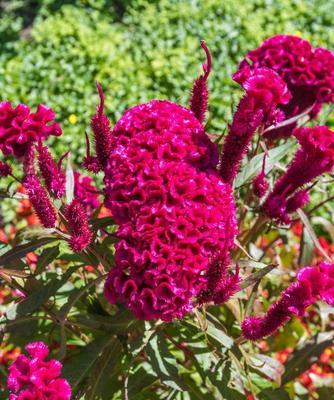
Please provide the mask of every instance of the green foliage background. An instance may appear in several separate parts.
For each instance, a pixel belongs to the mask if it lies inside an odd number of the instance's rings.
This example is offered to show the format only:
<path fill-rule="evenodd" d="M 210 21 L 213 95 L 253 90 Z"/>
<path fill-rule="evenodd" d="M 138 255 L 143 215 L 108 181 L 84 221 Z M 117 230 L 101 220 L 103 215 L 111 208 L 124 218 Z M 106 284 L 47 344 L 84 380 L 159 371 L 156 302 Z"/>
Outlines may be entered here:
<path fill-rule="evenodd" d="M 65 134 L 56 144 L 56 150 L 60 153 L 69 147 L 75 151 L 84 152 L 83 137 L 97 101 L 94 80 L 98 79 L 106 90 L 108 112 L 114 122 L 128 108 L 139 102 L 157 98 L 167 98 L 187 105 L 192 81 L 200 73 L 203 54 L 199 46 L 200 38 L 206 40 L 213 54 L 213 72 L 209 83 L 211 91 L 210 110 L 214 117 L 208 121 L 211 132 L 221 133 L 230 119 L 232 97 L 239 94 L 230 77 L 241 58 L 248 50 L 257 46 L 264 38 L 277 33 L 298 34 L 312 41 L 313 45 L 334 48 L 334 31 L 332 20 L 333 0 L 181 0 L 78 0 L 72 1 L 46 0 L 0 1 L 0 87 L 1 99 L 8 99 L 14 102 L 25 102 L 32 106 L 42 102 L 52 106 L 63 126 Z M 70 124 L 69 117 L 72 113 L 78 118 L 75 124 Z"/>

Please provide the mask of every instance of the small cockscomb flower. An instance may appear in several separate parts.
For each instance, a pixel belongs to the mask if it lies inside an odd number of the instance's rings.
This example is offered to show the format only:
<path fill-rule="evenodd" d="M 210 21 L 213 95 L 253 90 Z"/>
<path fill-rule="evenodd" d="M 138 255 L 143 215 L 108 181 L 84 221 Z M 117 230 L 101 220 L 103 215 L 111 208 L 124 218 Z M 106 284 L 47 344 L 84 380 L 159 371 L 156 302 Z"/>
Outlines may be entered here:
<path fill-rule="evenodd" d="M 309 42 L 297 36 L 285 35 L 276 35 L 264 41 L 260 47 L 249 52 L 239 66 L 238 70 L 232 78 L 239 83 L 247 79 L 254 69 L 262 67 L 270 68 L 281 76 L 287 84 L 292 96 L 291 100 L 286 104 L 279 106 L 287 119 L 308 111 L 310 117 L 314 118 L 320 110 L 323 103 L 334 103 L 334 53 L 324 48 L 313 48 Z M 296 124 L 293 123 L 284 127 L 268 131 L 265 135 L 272 139 L 279 137 L 290 135 Z"/>
<path fill-rule="evenodd" d="M 108 117 L 104 113 L 104 95 L 100 85 L 97 81 L 96 84 L 100 99 L 100 104 L 98 105 L 96 114 L 92 118 L 91 123 L 91 127 L 94 135 L 96 158 L 90 156 L 89 145 L 89 140 L 87 146 L 87 156 L 84 161 L 86 168 L 93 172 L 97 172 L 105 167 L 107 163 L 111 151 L 112 141 L 112 131 Z"/>
<path fill-rule="evenodd" d="M 253 70 L 248 78 L 241 83 L 246 92 L 244 96 L 241 100 L 235 113 L 227 136 L 224 143 L 221 164 L 221 176 L 226 183 L 232 184 L 237 174 L 240 163 L 248 148 L 255 131 L 262 126 L 265 126 L 268 120 L 272 120 L 273 116 L 276 112 L 278 104 L 283 104 L 289 101 L 290 95 L 285 83 L 276 73 L 271 70 L 264 68 Z"/>
<path fill-rule="evenodd" d="M 247 317 L 242 324 L 242 329 L 244 337 L 251 340 L 257 340 L 272 334 L 291 318 L 294 315 L 304 316 L 306 308 L 313 303 L 319 298 L 330 305 L 334 305 L 334 264 L 322 263 L 315 267 L 307 267 L 300 270 L 297 276 L 297 281 L 290 285 L 287 289 L 282 292 L 281 298 L 270 307 L 266 315 L 262 317 Z"/>
<path fill-rule="evenodd" d="M 88 247 L 92 240 L 93 236 L 89 226 L 86 210 L 80 201 L 75 199 L 65 208 L 65 216 L 67 220 L 69 232 L 71 236 L 69 240 L 69 244 L 71 248 L 74 252 L 80 252 L 84 250 Z"/>
<path fill-rule="evenodd" d="M 75 183 L 74 188 L 74 194 L 75 198 L 81 202 L 88 211 L 92 211 L 96 209 L 100 204 L 99 198 L 99 194 L 96 187 L 92 183 L 92 178 L 88 176 L 84 176 L 79 173 L 75 171 L 74 174 Z"/>
<path fill-rule="evenodd" d="M 26 190 L 32 205 L 40 221 L 45 228 L 52 228 L 55 226 L 57 219 L 57 214 L 48 194 L 45 189 L 41 184 L 38 177 L 34 173 L 26 176 L 23 182 L 23 185 Z"/>
<path fill-rule="evenodd" d="M 12 169 L 10 165 L 5 162 L 4 162 L 0 160 L 0 178 L 2 177 L 6 177 L 12 174 Z"/>
<path fill-rule="evenodd" d="M 206 45 L 205 41 L 201 41 L 201 46 L 204 50 L 207 58 L 207 62 L 202 65 L 204 74 L 195 80 L 192 90 L 192 95 L 190 101 L 190 108 L 193 112 L 196 118 L 202 123 L 203 123 L 207 109 L 208 105 L 208 94 L 209 96 L 207 85 L 207 80 L 211 71 L 211 55 Z"/>
<path fill-rule="evenodd" d="M 210 141 L 202 125 L 192 111 L 171 102 L 154 100 L 128 110 L 117 123 L 113 131 L 114 143 L 105 175 L 106 206 L 110 208 L 113 218 L 119 225 L 117 235 L 120 240 L 115 246 L 115 266 L 110 272 L 105 285 L 105 295 L 111 303 L 121 302 L 139 318 L 147 320 L 160 318 L 165 321 L 183 317 L 201 300 L 218 302 L 227 299 L 234 291 L 237 279 L 230 280 L 227 270 L 237 228 L 234 204 L 230 186 L 221 180 L 217 171 L 218 159 L 218 148 Z M 203 300 L 202 294 L 211 286 L 207 272 L 216 254 L 219 254 L 222 265 L 218 288 Z"/>
<path fill-rule="evenodd" d="M 50 135 L 60 136 L 62 132 L 60 127 L 54 120 L 55 116 L 53 111 L 47 106 L 40 104 L 35 113 L 31 113 L 29 108 L 25 104 L 20 104 L 14 108 L 12 107 L 10 102 L 4 101 L 0 103 L 0 149 L 4 155 L 13 155 L 20 158 L 24 156 L 33 142 L 42 141 Z"/>
<path fill-rule="evenodd" d="M 47 146 L 44 146 L 40 143 L 37 148 L 38 152 L 38 159 L 39 169 L 41 174 L 43 178 L 47 189 L 53 196 L 57 198 L 61 198 L 65 193 L 65 189 L 66 179 L 65 175 L 61 169 L 61 166 L 56 163 L 53 159 L 51 155 Z"/>
<path fill-rule="evenodd" d="M 295 211 L 295 207 L 299 208 L 307 203 L 308 199 L 306 190 L 298 191 L 305 185 L 324 173 L 329 172 L 334 168 L 334 132 L 325 126 L 317 126 L 315 127 L 306 127 L 296 128 L 293 133 L 298 140 L 301 146 L 297 151 L 293 160 L 286 171 L 276 183 L 272 191 L 268 196 L 263 206 L 264 212 L 271 218 L 280 220 L 277 214 L 277 209 L 273 206 L 280 198 L 286 210 L 282 213 L 287 217 L 287 213 Z"/>
<path fill-rule="evenodd" d="M 262 168 L 259 174 L 255 176 L 253 180 L 252 185 L 253 192 L 256 197 L 261 198 L 265 195 L 268 189 L 268 183 L 265 178 L 265 169 L 266 153 L 263 158 Z"/>
<path fill-rule="evenodd" d="M 69 400 L 71 397 L 71 388 L 67 380 L 60 378 L 62 367 L 61 362 L 55 359 L 46 360 L 49 353 L 48 347 L 42 342 L 35 342 L 27 345 L 26 350 L 29 356 L 23 355 L 19 355 L 15 362 L 9 368 L 9 373 L 7 381 L 7 385 L 10 392 L 9 400 Z"/>

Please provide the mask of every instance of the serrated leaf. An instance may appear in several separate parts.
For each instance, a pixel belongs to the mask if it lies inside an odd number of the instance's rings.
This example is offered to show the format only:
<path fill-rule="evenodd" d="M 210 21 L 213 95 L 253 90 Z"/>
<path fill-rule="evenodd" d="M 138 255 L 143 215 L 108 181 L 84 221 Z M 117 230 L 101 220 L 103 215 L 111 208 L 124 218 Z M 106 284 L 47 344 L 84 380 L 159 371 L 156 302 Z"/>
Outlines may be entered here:
<path fill-rule="evenodd" d="M 285 372 L 282 378 L 282 384 L 289 382 L 297 377 L 303 372 L 309 368 L 318 358 L 325 349 L 332 344 L 334 336 L 334 332 L 324 332 L 317 335 L 312 339 L 301 344 L 293 354 L 289 360 L 285 364 Z"/>
<path fill-rule="evenodd" d="M 235 187 L 236 189 L 240 187 L 251 179 L 256 176 L 257 173 L 261 170 L 263 161 L 263 153 L 255 156 L 245 165 L 243 167 L 237 176 L 235 183 Z M 268 151 L 268 155 L 266 160 L 265 171 L 266 174 L 271 170 L 273 166 L 283 158 L 291 147 L 291 143 L 286 143 L 273 149 Z"/>

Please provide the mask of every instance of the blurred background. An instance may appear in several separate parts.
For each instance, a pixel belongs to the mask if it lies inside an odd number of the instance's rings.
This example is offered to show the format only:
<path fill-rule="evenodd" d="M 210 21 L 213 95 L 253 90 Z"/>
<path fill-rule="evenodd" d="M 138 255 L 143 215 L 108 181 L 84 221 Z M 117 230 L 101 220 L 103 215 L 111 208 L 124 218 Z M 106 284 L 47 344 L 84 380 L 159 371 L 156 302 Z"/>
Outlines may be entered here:
<path fill-rule="evenodd" d="M 41 102 L 53 107 L 64 130 L 64 137 L 54 143 L 54 151 L 58 155 L 69 149 L 84 153 L 84 135 L 98 100 L 94 83 L 96 79 L 100 81 L 106 93 L 107 113 L 114 122 L 125 110 L 139 102 L 157 98 L 169 99 L 187 105 L 193 80 L 200 72 L 204 56 L 199 44 L 201 38 L 205 39 L 213 55 L 213 71 L 209 83 L 211 92 L 210 105 L 209 131 L 221 134 L 230 120 L 231 104 L 235 104 L 239 92 L 231 77 L 241 59 L 249 49 L 256 47 L 268 36 L 278 33 L 299 35 L 311 41 L 314 46 L 324 46 L 332 49 L 334 42 L 333 13 L 334 0 L 106 0 L 20 0 L 0 1 L 0 88 L 1 98 L 34 106 Z"/>

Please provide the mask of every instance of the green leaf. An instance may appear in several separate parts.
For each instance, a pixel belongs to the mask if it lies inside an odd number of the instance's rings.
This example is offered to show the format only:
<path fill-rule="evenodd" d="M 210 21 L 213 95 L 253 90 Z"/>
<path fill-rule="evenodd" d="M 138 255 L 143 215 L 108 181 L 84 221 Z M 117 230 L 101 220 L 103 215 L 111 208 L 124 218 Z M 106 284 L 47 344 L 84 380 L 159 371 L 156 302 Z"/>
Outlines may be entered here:
<path fill-rule="evenodd" d="M 115 338 L 110 335 L 105 335 L 94 340 L 84 347 L 80 349 L 78 355 L 70 359 L 70 361 L 65 364 L 63 369 L 62 374 L 66 379 L 68 379 L 73 389 L 84 379 L 87 378 L 92 368 L 95 363 L 103 353 L 107 347 L 109 345 L 115 341 Z"/>
<path fill-rule="evenodd" d="M 30 252 L 34 251 L 38 248 L 54 241 L 59 240 L 55 238 L 41 238 L 43 239 L 38 239 L 22 245 L 17 246 L 13 248 L 4 254 L 0 256 L 0 266 L 2 266 L 6 267 L 6 264 L 11 264 L 15 261 L 22 258 L 23 257 Z"/>
<path fill-rule="evenodd" d="M 277 265 L 271 264 L 255 272 L 249 276 L 243 281 L 240 284 L 240 289 L 242 290 L 256 283 L 260 280 L 267 274 L 277 267 Z"/>
<path fill-rule="evenodd" d="M 282 384 L 289 382 L 297 377 L 303 372 L 307 370 L 318 358 L 321 354 L 327 347 L 331 345 L 334 337 L 334 331 L 328 332 L 320 333 L 310 340 L 305 342 L 301 344 L 293 354 L 291 358 L 285 363 L 285 372 L 282 378 Z"/>
<path fill-rule="evenodd" d="M 170 352 L 168 348 L 167 344 L 165 340 L 161 334 L 156 334 L 149 342 L 146 348 L 147 354 L 150 360 L 152 367 L 152 369 L 163 383 L 172 388 L 181 391 L 187 389 L 179 374 L 177 362 L 175 358 Z"/>
<path fill-rule="evenodd" d="M 250 357 L 251 362 L 250 366 L 254 369 L 259 371 L 265 376 L 271 380 L 273 380 L 279 387 L 281 384 L 281 378 L 285 370 L 284 366 L 277 360 L 271 357 L 267 356 L 263 354 L 256 354 Z"/>
<path fill-rule="evenodd" d="M 46 266 L 47 266 L 55 260 L 58 256 L 60 252 L 59 248 L 59 245 L 58 245 L 44 249 L 40 256 L 38 257 L 36 274 L 40 274 Z"/>
<path fill-rule="evenodd" d="M 266 389 L 258 394 L 260 400 L 290 400 L 290 397 L 288 393 L 283 389 Z"/>
<path fill-rule="evenodd" d="M 237 176 L 235 183 L 235 189 L 240 187 L 251 179 L 256 176 L 257 173 L 261 170 L 263 161 L 263 154 L 260 154 L 253 157 L 242 169 Z M 265 171 L 266 174 L 271 170 L 274 165 L 278 162 L 286 155 L 288 150 L 291 149 L 292 145 L 291 143 L 286 143 L 273 149 L 268 151 L 268 156 L 266 160 Z"/>
<path fill-rule="evenodd" d="M 53 279 L 45 285 L 35 291 L 27 297 L 18 305 L 17 310 L 17 315 L 20 316 L 30 314 L 38 310 L 43 304 L 49 300 L 51 296 L 55 295 L 59 288 L 60 288 L 66 283 L 68 279 L 71 275 L 78 267 L 73 267 L 68 269 L 60 279 Z"/>

